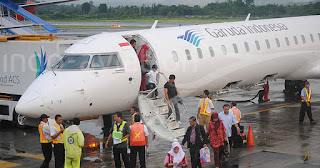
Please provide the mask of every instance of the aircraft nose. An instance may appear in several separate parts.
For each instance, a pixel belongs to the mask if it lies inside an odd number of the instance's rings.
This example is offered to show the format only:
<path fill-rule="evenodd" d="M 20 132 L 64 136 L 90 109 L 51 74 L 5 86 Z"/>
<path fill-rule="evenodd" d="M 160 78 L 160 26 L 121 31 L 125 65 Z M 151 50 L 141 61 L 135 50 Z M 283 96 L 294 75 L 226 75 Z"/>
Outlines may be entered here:
<path fill-rule="evenodd" d="M 44 102 L 42 97 L 39 93 L 34 90 L 31 90 L 26 93 L 25 92 L 19 100 L 15 109 L 17 113 L 18 113 L 25 116 L 33 118 L 37 118 L 40 117 L 39 111 L 43 111 L 40 109 L 44 107 Z"/>

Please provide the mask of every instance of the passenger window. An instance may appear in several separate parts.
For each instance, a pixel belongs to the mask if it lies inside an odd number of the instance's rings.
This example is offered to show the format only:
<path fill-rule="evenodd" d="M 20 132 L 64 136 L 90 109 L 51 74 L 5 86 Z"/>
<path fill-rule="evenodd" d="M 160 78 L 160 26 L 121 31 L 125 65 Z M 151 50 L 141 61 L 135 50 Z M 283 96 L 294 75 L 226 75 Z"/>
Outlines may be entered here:
<path fill-rule="evenodd" d="M 306 40 L 304 35 L 301 35 L 301 37 L 304 45 L 306 42 Z"/>
<path fill-rule="evenodd" d="M 59 62 L 60 66 L 56 69 L 85 69 L 87 67 L 88 63 L 90 57 L 88 56 L 66 56 L 68 55 L 64 56 L 60 63 Z"/>
<path fill-rule="evenodd" d="M 267 40 L 265 40 L 267 48 L 270 49 L 271 48 L 269 40 L 265 39 Z"/>
<path fill-rule="evenodd" d="M 249 46 L 247 42 L 244 42 L 245 47 L 247 52 L 251 51 L 250 50 Z"/>
<path fill-rule="evenodd" d="M 278 49 L 280 46 L 280 42 L 278 38 L 275 39 Z"/>
<path fill-rule="evenodd" d="M 225 54 L 226 56 L 227 52 L 225 45 L 221 45 L 222 51 L 224 56 Z"/>
<path fill-rule="evenodd" d="M 178 56 L 176 52 L 177 51 L 172 51 L 172 54 L 174 62 L 178 62 Z"/>
<path fill-rule="evenodd" d="M 197 48 L 198 55 L 201 60 L 203 58 L 203 54 L 201 48 Z"/>
<path fill-rule="evenodd" d="M 111 54 L 109 55 L 97 55 L 93 56 L 91 63 L 90 68 L 97 68 L 112 67 L 116 67 L 121 65 L 119 60 L 116 54 Z"/>
<path fill-rule="evenodd" d="M 288 37 L 285 37 L 285 39 L 287 46 L 290 46 L 290 43 Z"/>
<path fill-rule="evenodd" d="M 314 43 L 314 38 L 312 34 L 310 34 L 310 38 L 312 43 Z"/>
<path fill-rule="evenodd" d="M 238 53 L 238 48 L 236 44 L 234 42 L 233 46 L 235 54 L 236 53 Z"/>
<path fill-rule="evenodd" d="M 260 50 L 260 45 L 258 41 L 255 41 L 256 46 L 257 50 Z"/>
<path fill-rule="evenodd" d="M 296 45 L 298 45 L 298 40 L 296 36 L 294 36 L 294 40 Z"/>
<path fill-rule="evenodd" d="M 191 60 L 192 59 L 190 51 L 187 49 L 186 48 L 185 52 L 188 60 Z"/>
<path fill-rule="evenodd" d="M 212 47 L 209 47 L 209 50 L 211 57 L 214 57 L 215 55 L 214 51 Z"/>

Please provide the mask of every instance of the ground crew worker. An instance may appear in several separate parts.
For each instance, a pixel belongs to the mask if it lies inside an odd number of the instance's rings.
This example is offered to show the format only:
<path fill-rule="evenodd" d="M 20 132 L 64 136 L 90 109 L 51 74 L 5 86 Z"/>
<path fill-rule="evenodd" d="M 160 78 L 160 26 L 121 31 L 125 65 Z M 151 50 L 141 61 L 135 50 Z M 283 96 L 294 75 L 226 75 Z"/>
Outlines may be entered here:
<path fill-rule="evenodd" d="M 198 112 L 197 117 L 199 120 L 199 125 L 202 125 L 203 127 L 208 129 L 209 123 L 211 119 L 211 115 L 213 110 L 214 110 L 214 106 L 211 100 L 208 98 L 209 92 L 208 90 L 204 90 L 202 96 L 203 98 L 199 101 L 198 106 Z M 206 125 L 206 127 L 203 126 Z"/>
<path fill-rule="evenodd" d="M 131 122 L 130 126 L 131 125 L 133 125 L 135 121 L 134 120 L 135 115 L 137 115 L 138 108 L 134 106 L 130 109 L 132 110 L 130 111 L 132 115 Z"/>
<path fill-rule="evenodd" d="M 61 115 L 59 114 L 58 113 L 55 117 L 55 119 L 56 123 L 52 125 L 50 129 L 50 134 L 54 145 L 53 152 L 54 150 L 55 164 L 55 168 L 63 168 L 65 160 L 65 152 L 63 140 L 63 136 L 64 128 L 62 124 L 63 120 Z"/>
<path fill-rule="evenodd" d="M 234 124 L 233 122 L 232 127 L 232 133 L 231 140 L 232 142 L 230 143 L 234 145 L 232 147 L 238 148 L 236 147 L 241 147 L 241 139 L 239 135 L 237 135 L 237 130 Z M 232 111 L 238 122 L 238 127 L 240 128 L 241 115 L 241 111 L 236 107 L 237 103 L 235 102 L 231 102 L 230 105 Z"/>
<path fill-rule="evenodd" d="M 115 121 L 113 129 L 110 132 L 109 136 L 105 145 L 106 148 L 108 148 L 108 145 L 111 138 L 113 138 L 113 150 L 115 166 L 117 168 L 121 168 L 120 154 L 122 155 L 122 159 L 124 163 L 126 168 L 130 168 L 129 158 L 127 152 L 127 140 L 131 133 L 131 131 L 129 127 L 129 124 L 125 122 L 127 121 L 122 121 L 122 113 L 118 112 L 114 115 L 114 118 Z"/>
<path fill-rule="evenodd" d="M 63 137 L 64 144 L 65 150 L 65 168 L 80 168 L 80 163 L 82 151 L 82 147 L 84 146 L 84 137 L 82 132 L 78 126 L 79 124 L 80 126 L 80 119 L 78 118 L 74 118 L 72 122 L 72 125 L 65 129 Z"/>
<path fill-rule="evenodd" d="M 136 163 L 137 153 L 139 153 L 140 167 L 140 168 L 144 168 L 146 167 L 145 162 L 145 147 L 149 148 L 148 147 L 148 135 L 149 135 L 147 127 L 144 124 L 140 123 L 140 115 L 135 115 L 135 124 L 134 124 L 130 126 L 131 130 L 130 141 L 130 151 L 131 149 L 130 157 L 130 161 L 133 168 L 137 167 L 136 166 Z"/>
<path fill-rule="evenodd" d="M 312 117 L 311 108 L 311 94 L 312 94 L 310 86 L 310 82 L 306 81 L 305 83 L 305 87 L 301 90 L 301 101 L 302 99 L 300 114 L 299 120 L 299 124 L 303 124 L 304 119 L 305 115 L 305 113 L 307 110 L 307 114 L 310 121 L 310 124 L 315 124 L 315 123 Z"/>
<path fill-rule="evenodd" d="M 40 141 L 42 149 L 43 154 L 45 159 L 40 167 L 41 168 L 49 168 L 49 162 L 51 161 L 52 155 L 52 142 L 50 134 L 50 125 L 48 119 L 50 117 L 45 114 L 42 114 L 40 118 L 41 120 L 41 121 L 38 127 L 39 132 L 40 136 Z"/>

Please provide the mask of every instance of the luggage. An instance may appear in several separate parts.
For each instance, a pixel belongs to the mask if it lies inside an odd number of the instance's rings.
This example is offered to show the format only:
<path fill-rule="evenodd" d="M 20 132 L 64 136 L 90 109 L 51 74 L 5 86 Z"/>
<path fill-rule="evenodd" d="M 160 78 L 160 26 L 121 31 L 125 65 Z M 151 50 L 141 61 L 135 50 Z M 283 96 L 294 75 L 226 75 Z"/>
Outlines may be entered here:
<path fill-rule="evenodd" d="M 242 148 L 243 147 L 245 147 L 247 143 L 247 138 L 245 133 L 241 133 L 240 135 Z"/>
<path fill-rule="evenodd" d="M 200 151 L 200 162 L 203 163 L 209 163 L 210 161 L 210 149 L 207 147 L 203 147 L 205 148 L 201 148 Z"/>

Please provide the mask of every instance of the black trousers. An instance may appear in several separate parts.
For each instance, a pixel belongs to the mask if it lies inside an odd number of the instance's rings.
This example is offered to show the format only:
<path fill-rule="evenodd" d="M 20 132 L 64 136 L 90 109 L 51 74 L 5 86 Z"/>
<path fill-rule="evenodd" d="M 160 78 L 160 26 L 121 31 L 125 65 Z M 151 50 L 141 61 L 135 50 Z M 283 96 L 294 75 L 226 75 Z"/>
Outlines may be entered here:
<path fill-rule="evenodd" d="M 59 144 L 54 144 L 54 150 L 53 148 L 55 160 L 55 168 L 62 168 L 64 167 L 65 157 L 65 153 L 64 144 L 62 143 L 57 143 Z"/>
<path fill-rule="evenodd" d="M 126 147 L 124 148 L 117 148 L 113 147 L 113 151 L 114 157 L 115 167 L 117 168 L 121 168 L 121 165 L 120 154 L 122 155 L 122 159 L 125 165 L 125 168 L 130 168 L 130 166 L 129 157 L 127 153 L 127 149 Z"/>
<path fill-rule="evenodd" d="M 200 161 L 200 147 L 199 145 L 195 145 L 191 144 L 190 146 L 190 150 L 191 162 L 192 168 L 202 168 Z"/>
<path fill-rule="evenodd" d="M 137 153 L 139 153 L 140 167 L 141 168 L 146 168 L 145 159 L 145 146 L 130 146 L 131 153 L 130 154 L 130 162 L 132 166 L 132 168 L 136 168 Z"/>
<path fill-rule="evenodd" d="M 312 120 L 313 121 L 311 110 L 311 102 L 310 104 L 309 102 L 310 106 L 309 105 L 308 107 L 306 102 L 302 102 L 301 107 L 300 113 L 299 122 L 303 122 L 304 120 L 306 110 L 307 112 L 308 117 L 311 123 Z"/>
<path fill-rule="evenodd" d="M 153 83 L 149 83 L 149 89 L 151 90 L 157 87 L 156 86 L 154 83 Z M 158 91 L 157 88 L 154 92 L 155 97 L 158 96 Z"/>
<path fill-rule="evenodd" d="M 49 164 L 51 160 L 52 156 L 52 144 L 50 143 L 41 143 L 42 151 L 43 154 L 45 159 L 44 160 L 41 166 L 39 167 L 42 168 L 49 168 Z"/>
<path fill-rule="evenodd" d="M 228 142 L 231 144 L 230 147 L 237 148 L 241 147 L 241 137 L 238 135 L 237 130 L 235 126 L 236 125 L 232 125 L 232 129 L 231 127 L 232 131 L 231 142 Z M 240 124 L 238 123 L 239 128 L 240 128 Z"/>

